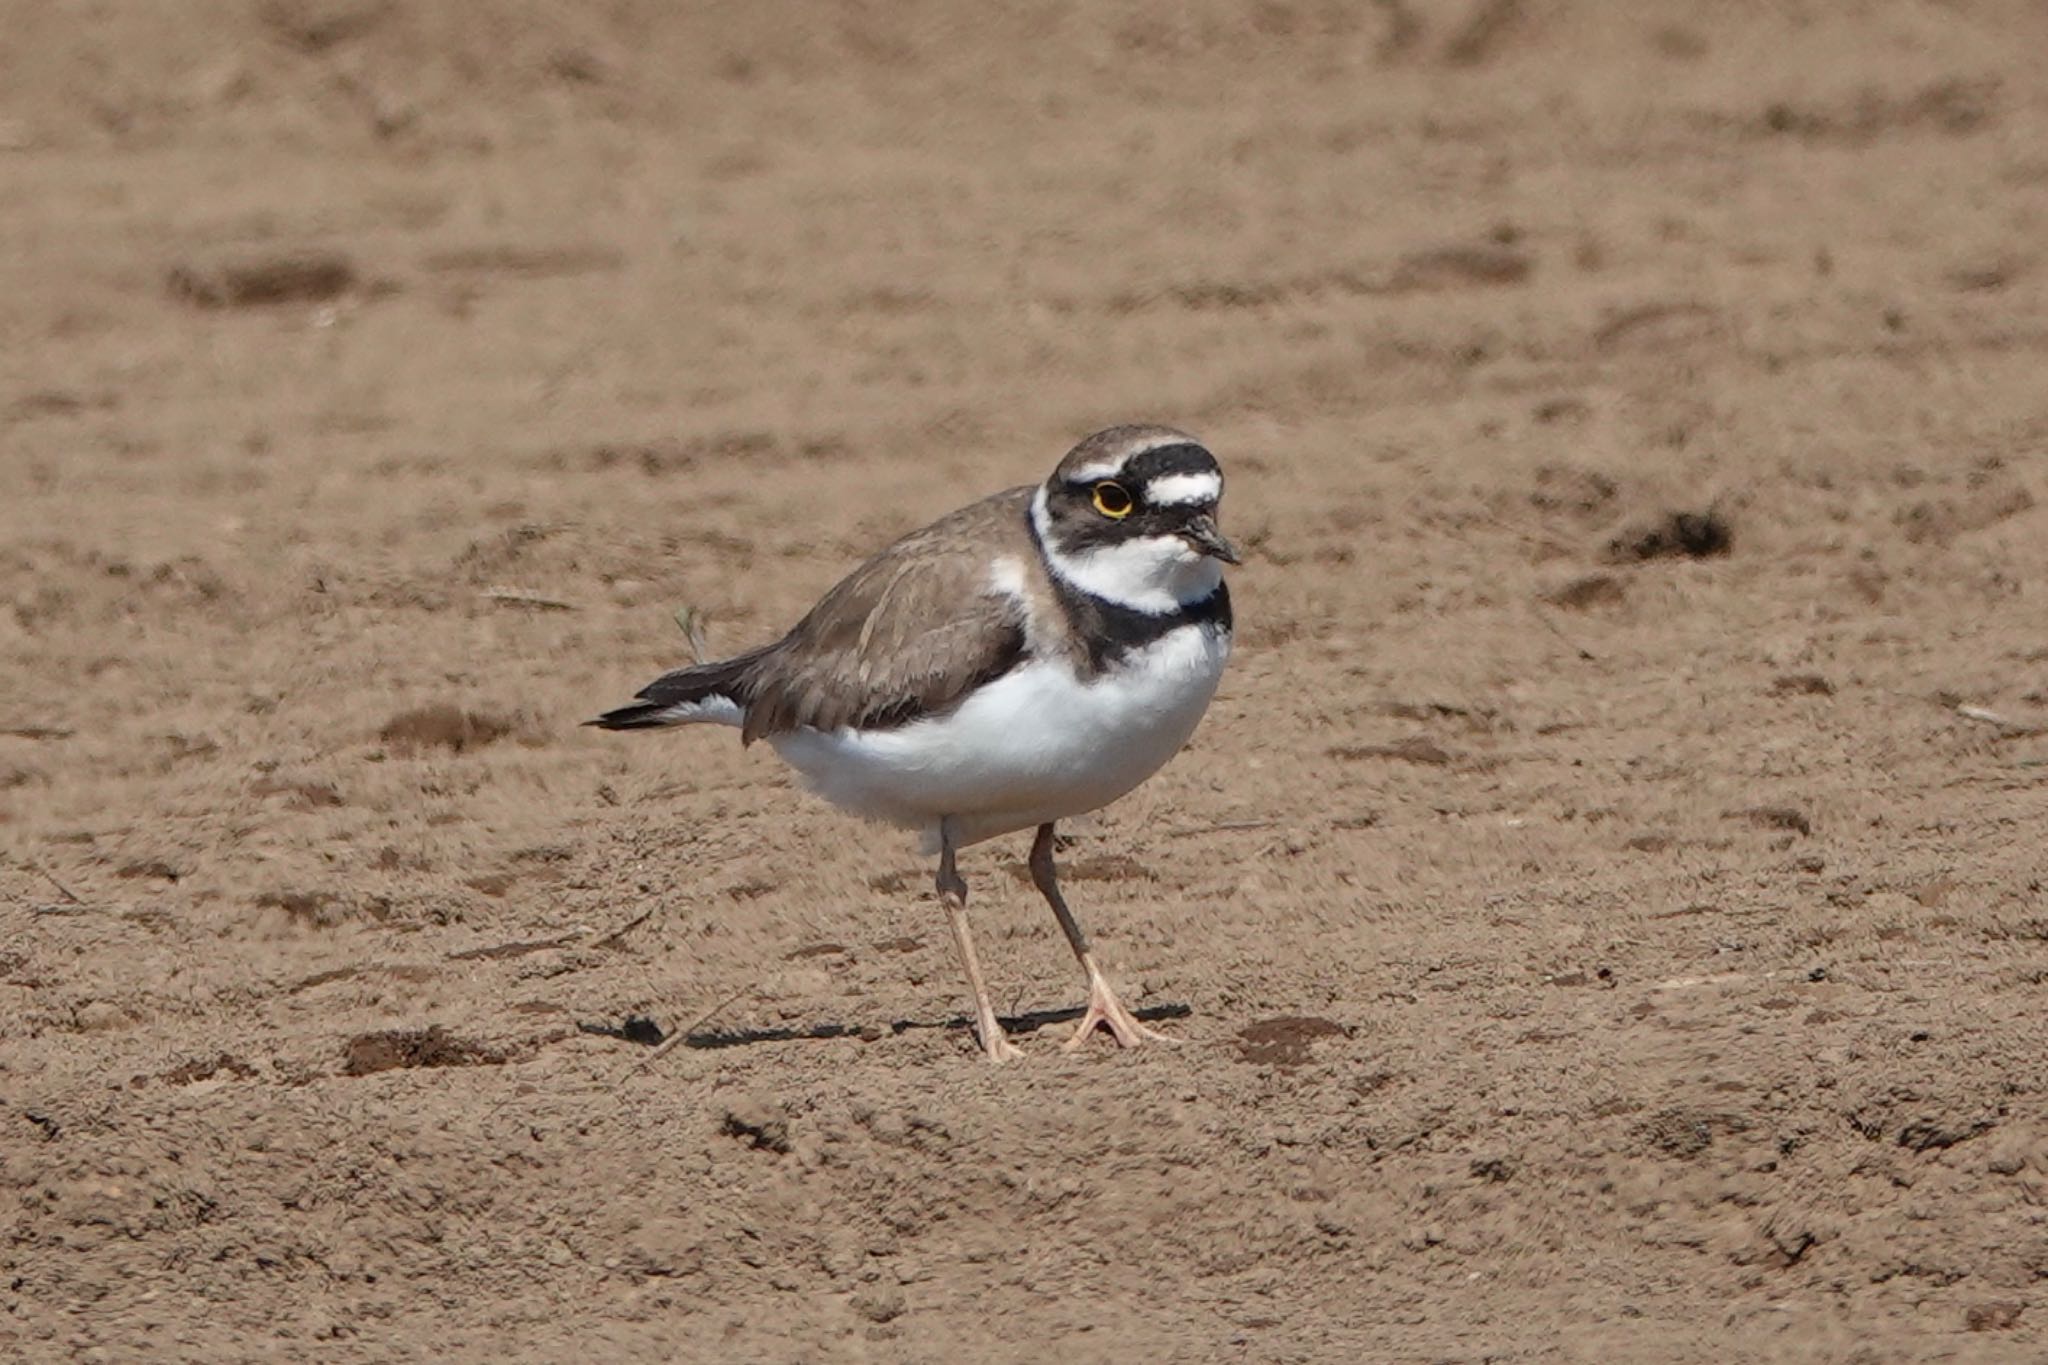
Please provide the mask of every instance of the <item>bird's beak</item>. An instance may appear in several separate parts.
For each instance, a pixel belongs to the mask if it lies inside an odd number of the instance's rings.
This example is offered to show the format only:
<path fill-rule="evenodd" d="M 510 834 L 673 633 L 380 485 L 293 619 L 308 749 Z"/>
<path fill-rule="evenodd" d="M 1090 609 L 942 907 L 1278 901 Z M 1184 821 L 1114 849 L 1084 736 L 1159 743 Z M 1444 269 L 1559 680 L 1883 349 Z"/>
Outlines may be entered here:
<path fill-rule="evenodd" d="M 1237 565 L 1242 563 L 1239 551 L 1220 531 L 1212 514 L 1202 514 L 1190 520 L 1181 530 L 1182 537 L 1201 554 L 1217 558 L 1227 564 Z"/>

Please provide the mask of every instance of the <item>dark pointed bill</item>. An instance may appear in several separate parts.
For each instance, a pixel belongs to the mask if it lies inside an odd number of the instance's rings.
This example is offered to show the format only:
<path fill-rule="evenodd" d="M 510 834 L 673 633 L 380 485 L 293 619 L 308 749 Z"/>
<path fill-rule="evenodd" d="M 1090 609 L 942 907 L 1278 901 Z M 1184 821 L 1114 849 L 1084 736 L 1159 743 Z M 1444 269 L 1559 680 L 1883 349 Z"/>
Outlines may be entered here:
<path fill-rule="evenodd" d="M 1242 563 L 1240 552 L 1220 531 L 1211 515 L 1204 514 L 1191 519 L 1179 532 L 1183 539 L 1202 554 L 1217 558 L 1227 564 L 1238 565 Z"/>

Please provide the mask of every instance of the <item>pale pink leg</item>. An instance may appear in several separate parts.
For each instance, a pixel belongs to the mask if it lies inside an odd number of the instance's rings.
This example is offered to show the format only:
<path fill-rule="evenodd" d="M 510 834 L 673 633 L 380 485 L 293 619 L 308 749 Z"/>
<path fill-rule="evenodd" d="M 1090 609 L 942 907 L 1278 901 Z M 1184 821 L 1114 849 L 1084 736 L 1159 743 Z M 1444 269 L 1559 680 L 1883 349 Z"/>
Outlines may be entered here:
<path fill-rule="evenodd" d="M 1005 1035 L 998 1021 L 982 975 L 968 925 L 965 909 L 968 887 L 956 870 L 952 820 L 941 821 L 941 851 L 936 883 L 937 891 L 946 909 L 951 927 L 975 1000 L 977 1034 L 988 1059 L 993 1065 L 1020 1057 L 1024 1054 Z"/>
<path fill-rule="evenodd" d="M 1034 882 L 1052 909 L 1086 975 L 1089 988 L 1088 1005 L 1072 1036 L 1062 1047 L 1070 1051 L 1084 1044 L 1097 1027 L 1107 1028 L 1119 1045 L 1128 1049 L 1149 1042 L 1173 1043 L 1179 1041 L 1145 1026 L 1120 1002 L 1092 955 L 1088 940 L 1066 905 L 1057 884 L 1053 855 L 1054 825 L 1049 822 L 1039 826 L 1028 861 Z"/>

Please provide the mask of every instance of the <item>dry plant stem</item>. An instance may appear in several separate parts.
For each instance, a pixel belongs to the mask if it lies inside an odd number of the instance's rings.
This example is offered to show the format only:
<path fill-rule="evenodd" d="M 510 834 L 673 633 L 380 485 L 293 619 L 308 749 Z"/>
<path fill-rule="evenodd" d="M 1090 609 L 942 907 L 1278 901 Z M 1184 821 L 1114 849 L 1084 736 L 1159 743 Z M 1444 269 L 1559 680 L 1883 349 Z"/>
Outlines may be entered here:
<path fill-rule="evenodd" d="M 722 999 L 695 1019 L 677 1029 L 653 1049 L 640 1063 L 640 1069 L 646 1068 L 677 1046 L 717 1014 L 740 999 L 753 993 L 757 987 L 750 983 Z"/>
<path fill-rule="evenodd" d="M 540 610 L 563 611 L 572 611 L 577 609 L 573 603 L 525 589 L 507 587 L 489 589 L 479 594 L 482 599 L 505 605 L 527 607 Z"/>
<path fill-rule="evenodd" d="M 40 864 L 31 862 L 29 865 L 63 895 L 68 903 L 75 905 L 83 905 L 85 901 Z"/>

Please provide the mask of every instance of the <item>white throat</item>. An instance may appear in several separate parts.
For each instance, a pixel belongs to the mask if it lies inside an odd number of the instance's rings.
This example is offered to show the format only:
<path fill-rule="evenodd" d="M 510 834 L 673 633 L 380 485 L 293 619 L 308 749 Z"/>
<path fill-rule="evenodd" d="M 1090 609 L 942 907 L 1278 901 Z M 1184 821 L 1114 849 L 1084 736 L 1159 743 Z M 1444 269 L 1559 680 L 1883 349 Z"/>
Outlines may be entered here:
<path fill-rule="evenodd" d="M 1032 521 L 1051 573 L 1086 594 L 1149 614 L 1166 615 L 1211 597 L 1222 581 L 1222 566 L 1215 558 L 1200 553 L 1177 535 L 1143 537 L 1074 554 L 1061 551 L 1052 540 L 1046 506 L 1047 492 L 1041 487 L 1035 494 L 1031 510 Z"/>

